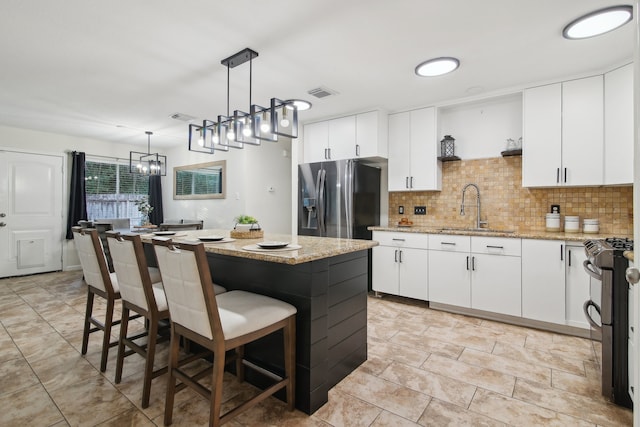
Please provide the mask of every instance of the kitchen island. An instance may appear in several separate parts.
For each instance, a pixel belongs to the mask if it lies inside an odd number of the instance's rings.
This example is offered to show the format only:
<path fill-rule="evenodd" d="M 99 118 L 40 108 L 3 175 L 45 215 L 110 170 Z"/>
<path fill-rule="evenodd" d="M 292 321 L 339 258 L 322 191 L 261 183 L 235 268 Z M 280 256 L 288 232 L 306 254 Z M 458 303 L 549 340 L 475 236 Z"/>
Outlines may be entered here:
<path fill-rule="evenodd" d="M 230 239 L 228 230 L 197 230 L 191 231 L 178 231 L 173 235 L 161 236 L 171 238 L 176 242 L 198 242 L 208 236 L 225 236 L 223 241 L 204 243 L 213 280 L 229 290 L 244 290 L 270 296 L 292 304 L 297 308 L 296 335 L 296 408 L 310 415 L 328 401 L 328 390 L 367 359 L 367 298 L 369 275 L 369 249 L 377 245 L 375 241 L 267 234 L 259 239 Z M 261 366 L 266 366 L 283 374 L 282 335 L 273 335 L 246 346 L 245 355 L 247 359 Z M 291 247 L 301 247 L 295 250 L 283 249 L 260 249 L 256 244 L 265 241 L 289 242 Z M 264 386 L 262 377 L 247 370 L 247 380 L 260 386 Z M 155 258 L 150 245 L 145 245 L 149 262 L 155 266 Z M 155 234 L 145 234 L 141 236 L 145 243 L 150 243 Z"/>

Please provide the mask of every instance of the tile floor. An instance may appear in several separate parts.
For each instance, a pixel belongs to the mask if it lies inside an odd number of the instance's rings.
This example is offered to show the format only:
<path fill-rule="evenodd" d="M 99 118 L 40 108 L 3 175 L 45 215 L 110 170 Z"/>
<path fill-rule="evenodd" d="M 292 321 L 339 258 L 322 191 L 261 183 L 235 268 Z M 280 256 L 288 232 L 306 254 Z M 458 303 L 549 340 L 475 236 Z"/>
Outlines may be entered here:
<path fill-rule="evenodd" d="M 431 310 L 424 304 L 391 297 L 381 299 L 369 297 L 369 360 L 331 390 L 328 403 L 310 417 L 300 412 L 287 412 L 282 402 L 271 398 L 227 424 L 231 426 L 506 426 L 552 425 L 557 426 L 611 426 L 632 425 L 632 411 L 607 403 L 599 394 L 597 351 L 589 340 L 566 336 Z M 126 360 L 122 383 L 114 385 L 115 349 L 111 349 L 107 372 L 99 373 L 100 338 L 93 333 L 87 358 L 79 355 L 86 295 L 80 272 L 60 272 L 0 280 L 0 426 L 146 426 L 161 425 L 164 405 L 164 377 L 153 380 L 150 408 L 140 409 L 142 358 L 134 354 Z M 207 425 L 208 405 L 200 396 L 186 389 L 177 395 L 173 426 Z M 225 380 L 225 398 L 229 404 L 250 391 L 251 386 L 237 383 L 231 374 Z M 159 357 L 166 357 L 166 350 Z"/>

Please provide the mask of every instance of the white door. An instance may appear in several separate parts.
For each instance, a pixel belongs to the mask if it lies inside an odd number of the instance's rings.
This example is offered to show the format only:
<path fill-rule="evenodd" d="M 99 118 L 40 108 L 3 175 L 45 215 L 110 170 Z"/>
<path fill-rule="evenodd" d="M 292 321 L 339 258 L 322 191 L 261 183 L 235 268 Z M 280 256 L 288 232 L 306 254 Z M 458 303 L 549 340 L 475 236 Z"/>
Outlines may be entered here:
<path fill-rule="evenodd" d="M 399 295 L 399 285 L 398 281 L 399 275 L 398 271 L 399 267 L 398 258 L 399 249 L 395 247 L 383 246 L 378 246 L 373 248 L 372 253 L 372 290 L 395 295 Z"/>
<path fill-rule="evenodd" d="M 410 162 L 411 155 L 410 148 L 410 134 L 409 130 L 410 122 L 410 114 L 407 112 L 389 115 L 388 122 L 388 191 L 409 191 Z"/>
<path fill-rule="evenodd" d="M 399 272 L 399 295 L 425 301 L 428 300 L 428 277 L 427 273 L 428 261 L 428 251 L 421 249 L 403 248 L 399 250 L 399 261 L 400 265 Z"/>
<path fill-rule="evenodd" d="M 63 185 L 63 157 L 4 151 L 0 155 L 0 277 L 14 276 L 62 270 L 63 213 L 62 191 Z"/>
<path fill-rule="evenodd" d="M 355 158 L 356 156 L 356 116 L 348 116 L 329 121 L 329 138 L 330 160 L 339 160 Z"/>
<path fill-rule="evenodd" d="M 479 254 L 472 254 L 471 304 L 471 308 L 520 317 L 522 314 L 521 307 L 521 257 Z"/>

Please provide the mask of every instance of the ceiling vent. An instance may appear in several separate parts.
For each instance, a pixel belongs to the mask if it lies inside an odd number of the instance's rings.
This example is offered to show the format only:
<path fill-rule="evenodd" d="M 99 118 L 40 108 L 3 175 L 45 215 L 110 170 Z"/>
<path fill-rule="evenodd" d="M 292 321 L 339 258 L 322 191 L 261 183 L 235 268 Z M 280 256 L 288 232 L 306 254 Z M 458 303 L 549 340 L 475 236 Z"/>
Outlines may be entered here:
<path fill-rule="evenodd" d="M 308 91 L 307 93 L 318 98 L 322 98 L 333 95 L 337 95 L 339 93 L 335 91 L 325 87 L 322 86 Z"/>
<path fill-rule="evenodd" d="M 178 120 L 185 122 L 191 122 L 196 120 L 197 118 L 195 117 L 180 113 L 175 113 L 170 115 L 170 118 Z"/>

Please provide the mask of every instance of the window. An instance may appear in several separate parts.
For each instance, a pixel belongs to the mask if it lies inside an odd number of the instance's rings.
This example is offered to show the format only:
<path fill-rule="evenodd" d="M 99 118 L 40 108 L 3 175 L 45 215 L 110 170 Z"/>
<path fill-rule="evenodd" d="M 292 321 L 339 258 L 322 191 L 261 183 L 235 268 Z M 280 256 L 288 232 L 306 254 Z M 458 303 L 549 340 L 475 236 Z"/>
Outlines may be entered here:
<path fill-rule="evenodd" d="M 87 160 L 85 164 L 85 178 L 88 219 L 121 218 L 130 218 L 133 225 L 143 217 L 134 203 L 142 197 L 148 195 L 149 185 L 149 180 L 148 176 L 130 173 L 128 163 L 120 163 L 116 161 L 91 161 Z"/>

